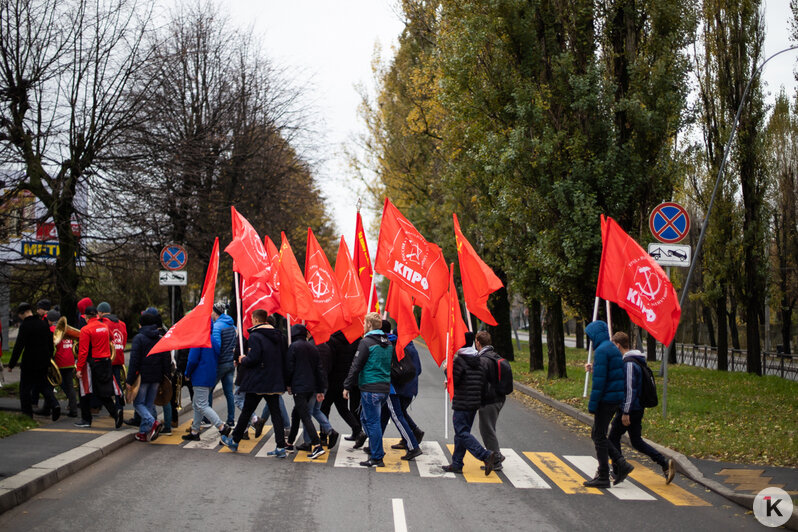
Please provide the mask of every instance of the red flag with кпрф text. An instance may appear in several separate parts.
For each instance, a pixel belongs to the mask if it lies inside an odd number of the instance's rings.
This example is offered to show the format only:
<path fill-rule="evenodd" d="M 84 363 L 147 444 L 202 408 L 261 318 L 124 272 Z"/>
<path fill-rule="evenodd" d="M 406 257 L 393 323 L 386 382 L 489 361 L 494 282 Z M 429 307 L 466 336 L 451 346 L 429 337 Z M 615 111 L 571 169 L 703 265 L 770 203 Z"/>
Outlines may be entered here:
<path fill-rule="evenodd" d="M 188 313 L 169 329 L 166 333 L 153 347 L 148 354 L 165 352 L 175 350 L 197 347 L 211 347 L 211 326 L 212 322 L 211 315 L 214 303 L 214 295 L 218 271 L 219 255 L 219 241 L 217 236 L 214 243 L 208 267 L 200 300 L 196 307 Z"/>
<path fill-rule="evenodd" d="M 648 253 L 611 218 L 601 216 L 602 241 L 603 246 L 596 293 L 598 297 L 614 302 L 627 311 L 631 320 L 665 345 L 669 345 L 675 336 L 680 319 L 681 311 L 676 293 L 667 275 Z"/>
<path fill-rule="evenodd" d="M 375 270 L 392 281 L 400 284 L 405 291 L 412 295 L 419 306 L 436 309 L 441 297 L 446 293 L 448 284 L 448 271 L 441 249 L 436 245 L 427 241 L 386 197 L 384 205 L 375 264 Z"/>

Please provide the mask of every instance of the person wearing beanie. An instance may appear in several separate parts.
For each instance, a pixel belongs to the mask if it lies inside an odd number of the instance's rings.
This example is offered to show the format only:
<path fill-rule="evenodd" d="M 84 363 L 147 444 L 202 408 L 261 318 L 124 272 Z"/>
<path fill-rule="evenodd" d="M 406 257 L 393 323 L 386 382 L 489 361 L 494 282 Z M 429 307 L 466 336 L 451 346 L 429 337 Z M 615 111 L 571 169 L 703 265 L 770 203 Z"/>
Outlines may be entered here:
<path fill-rule="evenodd" d="M 49 409 L 53 420 L 57 420 L 60 416 L 61 409 L 51 386 L 47 380 L 47 374 L 53 352 L 53 344 L 52 333 L 47 322 L 33 314 L 32 306 L 28 303 L 21 303 L 16 311 L 22 320 L 7 371 L 12 371 L 22 356 L 20 365 L 21 371 L 19 389 L 21 408 L 23 414 L 33 418 L 32 397 L 35 389 L 45 397 L 45 409 Z"/>
<path fill-rule="evenodd" d="M 114 355 L 112 361 L 112 368 L 115 378 L 120 385 L 123 384 L 122 373 L 125 363 L 125 349 L 128 337 L 127 328 L 125 322 L 119 319 L 112 311 L 110 304 L 106 302 L 101 302 L 97 307 L 97 314 L 101 320 L 107 322 L 114 347 Z M 124 408 L 124 395 L 121 394 L 116 397 L 117 408 L 121 409 Z"/>
<path fill-rule="evenodd" d="M 75 371 L 74 339 L 65 334 L 55 347 L 55 352 L 54 359 L 61 375 L 61 382 L 60 386 L 68 400 L 68 417 L 77 417 L 77 393 L 74 387 L 73 379 Z M 56 328 L 57 323 L 61 317 L 60 313 L 56 310 L 49 310 L 46 315 L 46 319 L 49 324 L 51 332 L 54 333 Z"/>
<path fill-rule="evenodd" d="M 93 307 L 93 303 L 91 299 L 86 297 L 78 301 L 77 305 L 78 315 L 78 329 L 82 329 L 86 325 L 87 321 L 85 316 L 85 312 L 88 307 Z"/>
<path fill-rule="evenodd" d="M 116 407 L 114 396 L 121 394 L 121 389 L 113 374 L 111 356 L 111 337 L 108 323 L 98 317 L 96 308 L 92 306 L 84 307 L 83 313 L 87 319 L 87 324 L 80 330 L 78 360 L 76 368 L 79 381 L 81 398 L 80 403 L 82 418 L 75 426 L 82 428 L 89 428 L 92 422 L 91 401 L 93 396 L 98 398 L 100 402 L 114 419 L 116 428 L 122 426 L 123 416 L 123 410 Z"/>
<path fill-rule="evenodd" d="M 38 301 L 36 307 L 37 313 L 39 317 L 45 320 L 48 312 L 51 308 L 51 303 L 49 299 L 44 298 Z"/>

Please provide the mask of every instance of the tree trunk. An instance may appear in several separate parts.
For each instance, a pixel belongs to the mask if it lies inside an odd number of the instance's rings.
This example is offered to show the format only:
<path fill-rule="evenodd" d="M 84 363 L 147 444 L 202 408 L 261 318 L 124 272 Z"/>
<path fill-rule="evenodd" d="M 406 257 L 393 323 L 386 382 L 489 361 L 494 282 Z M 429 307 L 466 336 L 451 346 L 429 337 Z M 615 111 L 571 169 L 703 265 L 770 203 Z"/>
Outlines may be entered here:
<path fill-rule="evenodd" d="M 59 241 L 59 254 L 56 259 L 55 277 L 56 281 L 56 287 L 62 312 L 67 318 L 68 323 L 74 327 L 78 326 L 77 297 L 77 289 L 79 282 L 76 254 L 79 250 L 79 244 L 77 236 L 72 233 L 71 220 L 73 212 L 72 199 L 63 197 L 53 212 L 53 220 L 56 228 Z"/>
<path fill-rule="evenodd" d="M 762 376 L 761 344 L 759 324 L 759 307 L 748 307 L 746 312 L 747 354 L 747 372 Z"/>
<path fill-rule="evenodd" d="M 781 329 L 783 350 L 784 354 L 791 354 L 791 331 L 792 309 L 785 297 L 782 302 L 781 315 L 782 325 Z"/>
<path fill-rule="evenodd" d="M 706 326 L 708 335 L 709 342 L 710 346 L 715 347 L 717 346 L 715 339 L 714 329 L 713 325 L 711 309 L 707 306 L 702 304 L 704 322 Z"/>
<path fill-rule="evenodd" d="M 647 361 L 656 361 L 656 352 L 657 340 L 648 332 L 646 336 L 647 337 L 646 341 L 647 353 Z"/>
<path fill-rule="evenodd" d="M 733 349 L 740 350 L 741 346 L 739 338 L 739 332 L 737 324 L 737 304 L 735 296 L 730 296 L 729 306 L 729 310 L 727 314 L 730 336 L 731 334 L 732 345 Z"/>
<path fill-rule="evenodd" d="M 562 302 L 560 298 L 556 297 L 547 308 L 546 317 L 547 346 L 548 354 L 548 378 L 567 378 L 565 355 Z"/>
<path fill-rule="evenodd" d="M 717 369 L 721 371 L 728 371 L 728 347 L 727 322 L 726 299 L 725 290 L 723 290 L 722 295 L 716 302 L 716 314 L 718 327 L 717 348 Z"/>
<path fill-rule="evenodd" d="M 487 329 L 491 336 L 494 348 L 505 358 L 510 361 L 514 360 L 514 350 L 513 346 L 510 307 L 508 293 L 506 289 L 507 281 L 507 277 L 504 271 L 496 269 L 494 271 L 502 282 L 504 286 L 489 297 L 488 304 L 490 310 L 498 324 L 496 327 L 488 325 Z"/>
<path fill-rule="evenodd" d="M 576 330 L 575 334 L 576 338 L 576 345 L 575 343 L 577 349 L 585 349 L 584 330 L 584 322 L 580 317 L 576 321 Z"/>
<path fill-rule="evenodd" d="M 532 300 L 528 308 L 529 316 L 529 339 L 530 371 L 540 370 L 544 369 L 542 345 L 541 304 L 539 300 Z"/>
<path fill-rule="evenodd" d="M 693 345 L 697 345 L 700 343 L 699 336 L 699 315 L 698 308 L 699 304 L 696 300 L 692 305 L 690 305 L 692 317 L 692 341 Z"/>

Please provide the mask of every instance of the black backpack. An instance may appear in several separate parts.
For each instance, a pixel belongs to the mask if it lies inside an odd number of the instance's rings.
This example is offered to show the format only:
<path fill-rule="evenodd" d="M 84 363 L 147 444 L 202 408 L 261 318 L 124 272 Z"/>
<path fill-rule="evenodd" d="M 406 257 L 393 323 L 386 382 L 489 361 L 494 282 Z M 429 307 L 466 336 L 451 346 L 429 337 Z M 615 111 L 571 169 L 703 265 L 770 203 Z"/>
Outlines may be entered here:
<path fill-rule="evenodd" d="M 395 349 L 391 361 L 391 370 L 390 374 L 391 382 L 395 387 L 402 386 L 416 377 L 416 369 L 411 357 L 406 355 L 402 359 L 401 361 L 397 358 Z"/>
<path fill-rule="evenodd" d="M 486 354 L 491 361 L 497 365 L 495 376 L 495 381 L 491 384 L 498 394 L 503 395 L 508 395 L 512 393 L 514 389 L 514 383 L 512 371 L 509 361 L 499 356 L 494 350 Z"/>
<path fill-rule="evenodd" d="M 639 393 L 639 400 L 642 407 L 647 408 L 657 407 L 658 403 L 657 390 L 654 376 L 652 371 L 645 361 L 641 361 L 635 357 L 631 357 L 630 360 L 638 365 L 641 370 L 641 389 Z"/>

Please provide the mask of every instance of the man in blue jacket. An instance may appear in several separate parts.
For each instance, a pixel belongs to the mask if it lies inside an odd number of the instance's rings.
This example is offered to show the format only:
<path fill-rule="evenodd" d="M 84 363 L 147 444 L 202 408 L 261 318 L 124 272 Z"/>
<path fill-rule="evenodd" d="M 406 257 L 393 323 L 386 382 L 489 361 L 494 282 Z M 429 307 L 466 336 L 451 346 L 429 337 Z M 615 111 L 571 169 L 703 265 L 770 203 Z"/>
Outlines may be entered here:
<path fill-rule="evenodd" d="M 585 365 L 585 370 L 592 373 L 592 388 L 588 408 L 590 413 L 594 414 L 594 421 L 591 436 L 595 446 L 598 463 L 598 470 L 594 478 L 583 483 L 589 487 L 606 488 L 610 487 L 609 468 L 609 457 L 613 461 L 616 483 L 622 482 L 634 468 L 623 457 L 618 449 L 607 439 L 607 431 L 611 420 L 624 398 L 624 377 L 622 356 L 619 350 L 610 340 L 607 323 L 599 320 L 589 324 L 585 330 L 594 348 L 594 363 Z"/>
<path fill-rule="evenodd" d="M 219 431 L 224 436 L 228 436 L 232 428 L 221 420 L 209 403 L 209 398 L 216 383 L 218 363 L 215 351 L 212 346 L 208 348 L 190 348 L 185 375 L 192 383 L 194 394 L 192 400 L 194 416 L 190 432 L 183 436 L 183 440 L 200 440 L 199 434 L 203 417 L 207 418 Z"/>
<path fill-rule="evenodd" d="M 227 404 L 227 416 L 226 423 L 231 426 L 235 424 L 234 378 L 235 374 L 235 365 L 234 361 L 237 336 L 235 327 L 232 317 L 226 314 L 224 305 L 218 303 L 213 306 L 212 317 L 214 321 L 211 334 L 212 346 L 218 359 L 217 376 L 217 383 L 221 381 Z"/>

